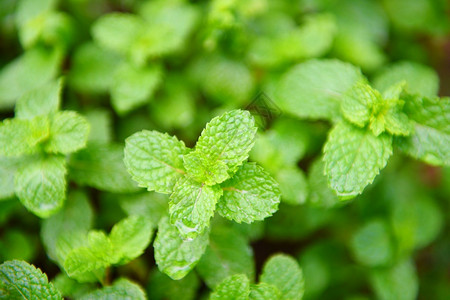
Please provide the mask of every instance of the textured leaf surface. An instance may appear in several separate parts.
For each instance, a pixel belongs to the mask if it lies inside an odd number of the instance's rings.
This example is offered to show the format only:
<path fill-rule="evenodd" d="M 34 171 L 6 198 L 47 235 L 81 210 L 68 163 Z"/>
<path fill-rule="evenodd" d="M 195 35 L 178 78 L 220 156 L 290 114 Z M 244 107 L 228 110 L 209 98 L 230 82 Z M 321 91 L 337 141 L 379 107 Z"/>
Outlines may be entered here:
<path fill-rule="evenodd" d="M 339 113 L 339 100 L 347 90 L 351 88 L 356 82 L 362 78 L 360 70 L 352 65 L 335 60 L 311 60 L 293 67 L 285 74 L 278 85 L 275 99 L 284 111 L 302 118 L 323 119 L 334 119 Z"/>
<path fill-rule="evenodd" d="M 222 194 L 222 190 L 217 186 L 211 187 L 194 181 L 186 177 L 179 180 L 175 186 L 173 192 L 170 197 L 169 210 L 170 219 L 171 223 L 177 227 L 180 233 L 183 238 L 195 238 L 197 235 L 202 233 L 209 225 L 210 220 L 213 215 L 218 200 Z"/>
<path fill-rule="evenodd" d="M 275 285 L 269 284 L 265 282 L 260 282 L 260 283 L 256 285 L 252 285 L 249 297 L 250 300 L 273 300 L 280 299 L 281 295 L 280 291 Z"/>
<path fill-rule="evenodd" d="M 233 110 L 211 120 L 206 126 L 197 142 L 195 149 L 200 155 L 204 156 L 213 163 L 220 161 L 224 162 L 229 167 L 229 174 L 235 172 L 240 165 L 248 158 L 248 154 L 253 146 L 257 129 L 253 118 L 248 111 L 238 110 Z"/>
<path fill-rule="evenodd" d="M 52 153 L 60 153 L 67 154 L 78 150 L 85 147 L 88 137 L 90 128 L 87 119 L 73 111 L 61 111 L 52 116 L 50 124 L 50 135 L 49 139 L 45 145 L 45 151 Z"/>
<path fill-rule="evenodd" d="M 153 233 L 152 227 L 153 225 L 148 217 L 134 215 L 125 219 L 114 225 L 109 236 L 111 240 L 115 252 L 118 252 L 121 257 L 119 264 L 123 264 L 141 255 L 149 244 Z"/>
<path fill-rule="evenodd" d="M 281 254 L 273 256 L 265 263 L 260 280 L 261 282 L 265 282 L 276 286 L 281 293 L 280 299 L 293 299 L 301 300 L 304 292 L 304 284 L 303 273 L 295 259 L 289 256 Z"/>
<path fill-rule="evenodd" d="M 371 115 L 371 111 L 370 109 L 372 105 L 381 100 L 381 96 L 379 92 L 373 89 L 367 84 L 363 82 L 358 82 L 346 93 L 342 99 L 341 105 L 341 109 L 344 115 L 349 121 L 358 126 L 363 127 L 369 120 Z"/>
<path fill-rule="evenodd" d="M 144 290 L 137 284 L 125 278 L 122 278 L 115 281 L 113 285 L 104 287 L 104 288 L 89 293 L 79 298 L 81 300 L 110 300 L 114 299 L 129 300 L 146 300 L 147 298 Z"/>
<path fill-rule="evenodd" d="M 223 196 L 219 201 L 217 208 L 218 212 L 223 216 L 229 219 L 234 220 L 239 223 L 242 222 L 250 223 L 254 221 L 261 220 L 273 214 L 278 208 L 281 193 L 279 189 L 278 185 L 275 181 L 265 170 L 253 163 L 245 163 L 236 173 L 232 178 L 221 185 L 223 192 Z"/>
<path fill-rule="evenodd" d="M 168 217 L 164 217 L 160 221 L 157 234 L 154 243 L 155 255 L 155 259 L 159 269 L 173 279 L 176 280 L 183 278 L 193 269 L 204 253 L 209 241 L 209 231 L 206 230 L 194 239 L 184 240 L 180 238 L 178 229 L 175 226 L 171 225 Z"/>
<path fill-rule="evenodd" d="M 0 296 L 5 297 L 5 299 L 31 299 L 36 300 L 40 299 L 57 300 L 62 299 L 57 289 L 52 285 L 54 284 L 48 282 L 47 276 L 41 272 L 41 270 L 23 261 L 15 260 L 7 261 L 0 265 Z"/>
<path fill-rule="evenodd" d="M 209 287 L 213 288 L 226 278 L 231 275 L 239 273 L 247 275 L 248 278 L 254 278 L 255 268 L 252 248 L 250 246 L 245 238 L 237 231 L 230 228 L 220 227 L 212 231 L 210 237 L 210 242 L 205 253 L 197 266 L 197 271 Z"/>
<path fill-rule="evenodd" d="M 123 146 L 119 144 L 109 144 L 105 145 L 95 144 L 89 144 L 86 148 L 71 155 L 69 161 L 69 176 L 78 184 L 94 187 L 100 190 L 119 193 L 139 191 L 137 184 L 132 180 L 130 175 L 127 171 L 123 159 L 124 155 L 123 150 Z"/>
<path fill-rule="evenodd" d="M 46 158 L 42 158 L 32 162 L 24 166 L 17 171 L 15 179 L 15 191 L 17 196 L 24 206 L 29 210 L 40 217 L 45 218 L 53 214 L 62 207 L 65 199 L 66 183 L 65 175 L 66 175 L 65 159 L 63 157 L 54 156 Z"/>
<path fill-rule="evenodd" d="M 328 177 L 331 188 L 335 190 L 339 196 L 355 196 L 361 193 L 366 186 L 372 182 L 375 177 L 385 166 L 389 157 L 392 153 L 392 141 L 390 136 L 386 135 L 374 136 L 371 132 L 355 127 L 344 122 L 339 122 L 330 132 L 324 150 L 325 173 Z"/>
<path fill-rule="evenodd" d="M 217 286 L 214 292 L 210 295 L 210 300 L 244 300 L 249 299 L 250 289 L 250 284 L 249 280 L 247 276 L 243 274 L 237 274 L 226 278 Z"/>
<path fill-rule="evenodd" d="M 145 187 L 150 191 L 154 190 L 163 193 L 171 193 L 176 182 L 184 174 L 183 161 L 183 156 L 190 151 L 185 146 L 183 142 L 174 137 L 154 131 L 149 131 L 145 130 L 134 134 L 126 139 L 125 154 L 124 161 L 127 168 L 132 177 L 140 186 Z"/>
<path fill-rule="evenodd" d="M 212 162 L 206 159 L 196 151 L 184 156 L 184 166 L 186 169 L 188 175 L 193 179 L 198 182 L 203 182 L 208 185 L 214 185 L 220 183 L 224 181 L 230 177 L 227 171 L 229 167 L 222 161 L 218 161 Z"/>
<path fill-rule="evenodd" d="M 57 81 L 51 82 L 43 86 L 38 89 L 30 91 L 26 93 L 17 101 L 15 108 L 15 117 L 20 118 L 26 119 L 30 119 L 36 116 L 43 115 L 47 115 L 51 113 L 55 113 L 59 109 L 60 105 L 60 98 L 62 87 L 62 81 L 61 79 Z"/>

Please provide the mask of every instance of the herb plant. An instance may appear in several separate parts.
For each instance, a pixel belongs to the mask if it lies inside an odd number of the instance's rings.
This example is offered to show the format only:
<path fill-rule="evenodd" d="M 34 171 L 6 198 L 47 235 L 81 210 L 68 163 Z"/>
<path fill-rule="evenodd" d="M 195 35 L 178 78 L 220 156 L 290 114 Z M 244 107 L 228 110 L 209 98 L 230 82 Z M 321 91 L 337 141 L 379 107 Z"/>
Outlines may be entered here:
<path fill-rule="evenodd" d="M 450 74 L 448 70 L 449 2 L 441 0 L 298 0 L 144 0 L 66 0 L 0 0 L 0 299 L 154 299 L 158 300 L 229 299 L 273 300 L 354 299 L 408 300 L 419 299 L 450 299 L 448 279 L 450 172 Z"/>

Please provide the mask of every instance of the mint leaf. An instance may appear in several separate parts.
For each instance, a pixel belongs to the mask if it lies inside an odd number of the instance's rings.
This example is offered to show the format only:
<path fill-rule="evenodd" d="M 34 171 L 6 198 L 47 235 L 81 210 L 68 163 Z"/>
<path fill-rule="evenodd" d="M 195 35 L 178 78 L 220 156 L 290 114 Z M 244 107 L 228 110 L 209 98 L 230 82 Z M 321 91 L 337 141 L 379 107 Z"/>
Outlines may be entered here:
<path fill-rule="evenodd" d="M 393 260 L 393 248 L 391 242 L 391 238 L 387 224 L 381 220 L 373 220 L 363 225 L 353 236 L 351 244 L 354 255 L 356 259 L 360 264 L 368 266 L 376 266 L 385 265 Z"/>
<path fill-rule="evenodd" d="M 269 284 L 265 282 L 260 282 L 260 283 L 256 285 L 252 285 L 249 297 L 250 300 L 267 300 L 280 299 L 281 297 L 281 293 L 280 291 L 275 285 Z"/>
<path fill-rule="evenodd" d="M 335 119 L 339 114 L 339 101 L 343 94 L 355 84 L 359 80 L 364 79 L 359 69 L 349 64 L 341 62 L 337 60 L 311 60 L 297 65 L 284 74 L 277 86 L 275 101 L 286 112 L 302 118 L 321 119 Z"/>
<path fill-rule="evenodd" d="M 186 177 L 179 180 L 175 186 L 173 192 L 170 197 L 169 208 L 169 212 L 171 223 L 177 227 L 183 239 L 184 238 L 195 238 L 197 235 L 202 233 L 209 225 L 210 219 L 214 214 L 215 207 L 218 200 L 222 196 L 222 191 L 218 186 L 211 187 L 194 181 Z"/>
<path fill-rule="evenodd" d="M 77 113 L 72 111 L 63 111 L 55 113 L 51 118 L 50 127 L 50 136 L 45 146 L 45 150 L 50 153 L 58 153 L 67 154 L 78 150 L 85 147 L 90 129 L 88 121 L 83 117 Z"/>
<path fill-rule="evenodd" d="M 0 155 L 5 156 L 20 156 L 26 154 L 30 154 L 37 151 L 37 145 L 47 139 L 50 133 L 50 126 L 48 118 L 44 116 L 39 116 L 30 120 L 18 119 L 6 119 L 0 123 Z"/>
<path fill-rule="evenodd" d="M 243 222 L 250 223 L 254 221 L 261 220 L 272 215 L 278 208 L 281 193 L 277 184 L 273 178 L 262 168 L 253 163 L 244 163 L 232 178 L 222 184 L 223 196 L 219 201 L 217 207 L 218 212 L 223 216 L 229 219 L 234 220 L 239 223 Z"/>
<path fill-rule="evenodd" d="M 243 274 L 237 274 L 226 278 L 217 286 L 214 292 L 210 295 L 210 300 L 245 300 L 249 299 L 250 291 L 250 284 L 249 280 L 247 276 Z"/>
<path fill-rule="evenodd" d="M 341 109 L 345 117 L 351 122 L 359 127 L 363 127 L 367 124 L 370 119 L 371 115 L 371 106 L 380 101 L 381 101 L 381 95 L 377 90 L 372 89 L 370 85 L 362 81 L 357 83 L 346 93 L 342 99 L 341 105 Z"/>
<path fill-rule="evenodd" d="M 109 236 L 112 244 L 117 255 L 121 257 L 119 264 L 123 264 L 141 255 L 149 244 L 153 234 L 152 225 L 149 218 L 143 216 L 133 215 L 125 219 L 114 225 Z"/>
<path fill-rule="evenodd" d="M 49 83 L 43 86 L 38 89 L 27 92 L 22 95 L 18 100 L 15 107 L 15 117 L 23 119 L 31 119 L 34 117 L 41 115 L 48 115 L 55 112 L 59 110 L 60 104 L 60 100 L 63 81 L 60 78 L 60 80 Z"/>
<path fill-rule="evenodd" d="M 132 180 L 130 175 L 127 171 L 123 159 L 124 158 L 123 147 L 119 144 L 109 144 L 105 145 L 95 144 L 89 144 L 86 148 L 71 155 L 68 164 L 70 178 L 74 180 L 77 184 L 86 185 L 105 191 L 120 193 L 133 192 L 138 190 L 137 184 Z"/>
<path fill-rule="evenodd" d="M 199 155 L 203 156 L 213 164 L 218 161 L 224 162 L 229 167 L 228 174 L 233 174 L 244 161 L 248 158 L 248 154 L 253 146 L 257 129 L 253 118 L 248 111 L 238 110 L 232 110 L 212 119 L 206 126 L 196 144 L 195 150 Z"/>
<path fill-rule="evenodd" d="M 12 108 L 16 100 L 26 92 L 33 90 L 43 85 L 53 79 L 57 73 L 62 59 L 62 51 L 56 48 L 51 50 L 41 47 L 35 47 L 30 49 L 7 65 L 0 71 L 0 89 L 2 92 L 0 95 L 0 109 L 7 109 Z"/>
<path fill-rule="evenodd" d="M 23 205 L 31 212 L 42 218 L 46 218 L 58 211 L 64 205 L 66 186 L 66 181 L 65 177 L 66 173 L 65 160 L 63 157 L 53 156 L 52 157 L 40 158 L 20 168 L 17 172 L 15 178 L 15 193 Z"/>
<path fill-rule="evenodd" d="M 141 215 L 145 217 L 150 218 L 152 224 L 155 228 L 159 222 L 161 218 L 167 214 L 168 204 L 168 197 L 167 195 L 154 192 L 143 192 L 143 193 L 124 195 L 119 197 L 119 203 L 122 209 L 129 215 Z"/>
<path fill-rule="evenodd" d="M 196 181 L 205 183 L 207 185 L 214 185 L 222 182 L 229 178 L 228 170 L 228 166 L 222 161 L 218 161 L 212 162 L 206 159 L 199 153 L 194 151 L 188 154 L 183 157 L 184 162 L 184 166 L 189 177 L 190 177 Z"/>
<path fill-rule="evenodd" d="M 336 191 L 338 196 L 351 197 L 361 193 L 366 186 L 371 183 L 380 170 L 384 168 L 388 159 L 392 153 L 392 140 L 390 136 L 384 134 L 377 137 L 373 135 L 370 131 L 363 130 L 343 122 L 338 122 L 330 132 L 324 150 L 325 173 L 328 177 L 331 188 Z"/>
<path fill-rule="evenodd" d="M 88 230 L 91 229 L 93 222 L 93 210 L 85 193 L 78 191 L 72 191 L 68 196 L 64 207 L 57 213 L 47 219 L 43 220 L 41 228 L 41 238 L 44 244 L 47 254 L 52 260 L 57 261 L 56 246 L 58 239 L 69 232 L 84 232 L 87 234 Z M 62 265 L 63 261 L 58 262 Z"/>
<path fill-rule="evenodd" d="M 225 227 L 218 227 L 213 229 L 210 235 L 210 242 L 204 254 L 196 268 L 199 274 L 210 288 L 213 288 L 226 278 L 231 275 L 239 273 L 245 274 L 249 278 L 254 278 L 255 267 L 252 248 L 250 246 L 247 241 L 237 230 Z"/>
<path fill-rule="evenodd" d="M 187 154 L 189 151 L 185 146 L 183 142 L 174 137 L 154 131 L 144 130 L 134 134 L 128 138 L 126 140 L 124 161 L 128 171 L 132 177 L 141 187 L 145 187 L 150 191 L 154 190 L 161 193 L 171 193 L 177 180 L 182 177 L 184 173 L 183 162 L 183 155 Z"/>
<path fill-rule="evenodd" d="M 58 289 L 60 293 L 63 297 L 67 297 L 73 299 L 79 299 L 82 295 L 86 294 L 94 289 L 94 285 L 89 283 L 80 283 L 73 279 L 67 276 L 67 274 L 63 272 L 64 273 L 60 273 L 53 278 L 52 282 L 57 289 Z"/>
<path fill-rule="evenodd" d="M 58 300 L 62 299 L 60 294 L 53 284 L 48 282 L 47 276 L 41 272 L 41 270 L 23 261 L 15 260 L 7 261 L 0 265 L 0 296 L 10 299 L 41 299 Z"/>
<path fill-rule="evenodd" d="M 387 67 L 377 74 L 373 82 L 375 87 L 379 90 L 383 92 L 388 89 L 391 85 L 403 81 L 407 82 L 405 88 L 408 93 L 412 94 L 416 94 L 429 97 L 433 97 L 437 95 L 439 87 L 439 80 L 438 76 L 434 70 L 426 66 L 418 64 L 418 63 L 403 61 Z"/>
<path fill-rule="evenodd" d="M 79 298 L 81 300 L 108 300 L 112 299 L 135 300 L 146 300 L 147 298 L 144 290 L 137 284 L 125 278 L 120 278 L 114 282 L 111 286 L 107 286 L 103 288 L 89 293 Z"/>
<path fill-rule="evenodd" d="M 112 113 L 108 110 L 99 108 L 101 109 L 94 109 L 87 111 L 84 115 L 88 121 L 90 125 L 90 129 L 89 133 L 88 142 L 93 143 L 100 144 L 104 144 L 111 143 L 113 139 L 113 126 Z M 120 160 L 123 161 L 123 158 Z"/>
<path fill-rule="evenodd" d="M 327 178 L 324 173 L 324 169 L 325 165 L 322 158 L 317 158 L 312 164 L 309 171 L 308 178 L 309 197 L 308 198 L 309 203 L 322 207 L 332 207 L 339 203 L 339 199 L 334 190 L 330 188 L 328 182 Z"/>
<path fill-rule="evenodd" d="M 179 231 L 175 226 L 171 225 L 168 217 L 165 217 L 160 220 L 158 227 L 158 231 L 154 242 L 155 260 L 160 270 L 175 280 L 178 280 L 184 277 L 193 269 L 204 253 L 209 241 L 209 231 L 205 230 L 202 234 L 193 239 L 183 240 L 179 235 Z"/>
<path fill-rule="evenodd" d="M 0 179 L 1 177 L 0 186 L 0 201 L 4 199 L 10 198 L 14 196 L 14 177 L 17 170 L 20 164 L 20 158 L 16 158 L 4 157 L 0 156 Z"/>
<path fill-rule="evenodd" d="M 115 70 L 113 77 L 111 89 L 111 99 L 113 107 L 118 114 L 123 115 L 144 104 L 149 102 L 152 95 L 161 81 L 162 75 L 162 69 L 158 66 L 151 66 L 137 68 L 137 67 L 127 64 L 123 64 Z"/>
<path fill-rule="evenodd" d="M 294 299 L 301 300 L 304 292 L 304 281 L 302 272 L 296 260 L 289 256 L 282 254 L 272 256 L 265 264 L 260 279 L 261 282 L 263 282 L 274 285 L 278 288 L 281 293 L 280 299 Z"/>
<path fill-rule="evenodd" d="M 190 272 L 187 276 L 180 280 L 173 280 L 169 277 L 163 273 L 156 269 L 150 274 L 149 284 L 147 287 L 148 295 L 148 299 L 161 300 L 177 300 L 181 299 L 186 300 L 193 300 L 197 299 L 197 293 L 200 287 L 201 282 L 195 272 Z"/>
<path fill-rule="evenodd" d="M 308 196 L 308 185 L 304 174 L 300 168 L 294 167 L 286 167 L 278 171 L 275 176 L 276 181 L 279 182 L 279 187 L 282 196 L 281 199 L 284 202 L 293 205 L 297 205 L 305 203 Z"/>

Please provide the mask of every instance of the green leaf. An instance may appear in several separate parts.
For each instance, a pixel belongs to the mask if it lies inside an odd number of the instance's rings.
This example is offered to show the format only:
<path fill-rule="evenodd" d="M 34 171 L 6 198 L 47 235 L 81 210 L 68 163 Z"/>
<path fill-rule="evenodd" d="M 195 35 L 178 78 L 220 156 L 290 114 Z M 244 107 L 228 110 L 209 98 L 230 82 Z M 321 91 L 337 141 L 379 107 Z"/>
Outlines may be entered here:
<path fill-rule="evenodd" d="M 376 266 L 385 265 L 392 261 L 393 257 L 393 247 L 391 242 L 391 238 L 387 224 L 381 220 L 374 220 L 366 223 L 355 233 L 352 239 L 351 245 L 355 258 L 360 264 L 373 267 Z"/>
<path fill-rule="evenodd" d="M 228 170 L 228 166 L 222 161 L 218 161 L 212 162 L 208 160 L 203 156 L 196 151 L 195 151 L 188 154 L 183 157 L 184 162 L 184 166 L 186 169 L 187 175 L 196 181 L 204 183 L 211 186 L 222 182 L 229 178 Z"/>
<path fill-rule="evenodd" d="M 244 300 L 249 299 L 250 291 L 250 283 L 248 277 L 244 274 L 237 274 L 226 278 L 217 286 L 214 292 L 210 295 L 210 300 Z"/>
<path fill-rule="evenodd" d="M 26 154 L 32 154 L 38 150 L 38 144 L 47 139 L 50 133 L 50 126 L 48 118 L 44 116 L 39 116 L 30 120 L 16 119 L 6 119 L 0 123 L 0 155 L 9 157 L 12 156 L 20 156 Z"/>
<path fill-rule="evenodd" d="M 209 230 L 205 230 L 202 234 L 193 239 L 183 240 L 179 235 L 179 231 L 175 226 L 171 225 L 168 217 L 164 217 L 160 221 L 156 238 L 154 242 L 155 260 L 160 271 L 165 273 L 173 279 L 178 280 L 184 277 L 193 269 L 204 253 L 209 241 Z"/>
<path fill-rule="evenodd" d="M 115 51 L 122 54 L 127 54 L 130 48 L 130 47 L 142 31 L 144 24 L 142 19 L 135 15 L 124 13 L 111 13 L 103 16 L 94 23 L 91 31 L 94 41 L 101 46 L 107 49 Z"/>
<path fill-rule="evenodd" d="M 418 284 L 418 280 L 414 265 L 411 261 L 405 260 L 407 261 L 401 261 L 392 267 L 384 269 L 373 269 L 370 279 L 372 287 L 377 295 L 377 299 L 384 300 L 391 300 L 395 299 L 410 300 L 416 299 L 419 287 Z"/>
<path fill-rule="evenodd" d="M 69 194 L 63 209 L 56 214 L 47 219 L 43 220 L 41 227 L 41 237 L 46 250 L 46 253 L 52 260 L 57 261 L 56 246 L 58 239 L 69 232 L 77 231 L 78 232 L 84 232 L 87 234 L 88 230 L 91 229 L 93 222 L 93 210 L 85 193 L 78 191 L 73 191 Z M 58 261 L 62 265 L 64 261 Z"/>
<path fill-rule="evenodd" d="M 282 196 L 281 199 L 284 202 L 293 205 L 297 205 L 305 203 L 308 196 L 308 185 L 304 174 L 300 168 L 294 167 L 280 169 L 276 174 L 275 179 L 279 183 L 279 187 Z"/>
<path fill-rule="evenodd" d="M 23 119 L 31 119 L 34 117 L 41 115 L 48 115 L 55 112 L 59 110 L 61 93 L 63 82 L 61 78 L 57 81 L 51 82 L 37 89 L 25 93 L 18 100 L 15 107 L 15 117 Z"/>
<path fill-rule="evenodd" d="M 309 171 L 308 178 L 308 183 L 309 193 L 308 202 L 314 205 L 322 207 L 332 207 L 339 203 L 339 199 L 336 194 L 334 190 L 329 187 L 327 178 L 324 173 L 325 164 L 321 158 L 314 160 L 311 166 Z"/>
<path fill-rule="evenodd" d="M 112 112 L 108 110 L 99 108 L 87 111 L 84 115 L 88 121 L 90 125 L 90 130 L 88 140 L 88 142 L 92 143 L 101 144 L 107 144 L 112 143 L 113 137 L 113 127 Z M 123 157 L 119 160 L 123 161 Z"/>
<path fill-rule="evenodd" d="M 123 64 L 114 71 L 111 89 L 111 99 L 114 110 L 120 115 L 124 115 L 138 107 L 147 104 L 161 81 L 162 75 L 162 71 L 160 67 L 156 65 L 137 68 L 137 67 L 127 64 Z"/>
<path fill-rule="evenodd" d="M 217 227 L 211 232 L 210 241 L 205 253 L 198 264 L 196 269 L 201 277 L 210 288 L 214 288 L 227 277 L 239 273 L 244 274 L 249 278 L 254 278 L 255 271 L 255 267 L 252 249 L 245 238 L 235 229 L 224 227 Z"/>
<path fill-rule="evenodd" d="M 152 224 L 155 228 L 159 222 L 161 218 L 167 214 L 168 206 L 168 197 L 167 195 L 154 192 L 144 192 L 144 193 L 124 195 L 119 197 L 120 207 L 129 215 L 141 215 L 150 218 Z"/>
<path fill-rule="evenodd" d="M 238 110 L 232 110 L 212 119 L 206 126 L 196 144 L 195 150 L 199 155 L 203 156 L 213 164 L 218 161 L 224 162 L 229 168 L 228 172 L 231 176 L 248 157 L 248 154 L 253 146 L 257 129 L 253 118 L 248 111 Z"/>
<path fill-rule="evenodd" d="M 367 124 L 370 119 L 371 115 L 371 107 L 377 102 L 381 101 L 381 95 L 377 90 L 372 89 L 370 85 L 362 81 L 355 84 L 351 89 L 347 91 L 342 99 L 341 105 L 341 109 L 345 117 L 351 122 L 359 127 L 363 127 Z"/>
<path fill-rule="evenodd" d="M 405 88 L 408 93 L 412 94 L 416 94 L 429 97 L 433 97 L 437 95 L 439 88 L 439 78 L 435 71 L 429 67 L 412 62 L 403 61 L 392 65 L 384 69 L 377 74 L 373 82 L 375 87 L 382 92 L 386 90 L 394 84 L 403 81 L 407 82 Z"/>
<path fill-rule="evenodd" d="M 245 163 L 236 173 L 232 178 L 222 184 L 223 196 L 219 201 L 217 207 L 218 212 L 223 216 L 239 223 L 243 222 L 248 223 L 255 221 L 262 220 L 272 215 L 278 208 L 281 194 L 278 185 L 272 177 L 261 167 L 253 163 Z"/>
<path fill-rule="evenodd" d="M 275 285 L 269 284 L 265 282 L 260 282 L 260 283 L 256 285 L 252 285 L 249 297 L 250 300 L 273 300 L 280 299 L 281 295 L 280 291 Z"/>
<path fill-rule="evenodd" d="M 142 187 L 146 187 L 149 191 L 153 190 L 162 193 L 171 193 L 177 180 L 182 177 L 184 173 L 183 162 L 183 156 L 190 151 L 185 146 L 183 142 L 174 137 L 154 131 L 143 130 L 134 134 L 128 138 L 126 140 L 124 161 L 128 171 L 136 182 Z"/>
<path fill-rule="evenodd" d="M 153 226 L 149 218 L 137 215 L 133 215 L 125 219 L 114 225 L 109 236 L 115 252 L 121 257 L 119 264 L 123 264 L 134 259 L 142 254 L 149 244 L 153 234 L 152 226 Z"/>
<path fill-rule="evenodd" d="M 23 205 L 31 212 L 42 218 L 46 218 L 55 213 L 63 206 L 65 198 L 66 186 L 66 181 L 65 177 L 66 173 L 65 160 L 63 157 L 55 156 L 50 157 L 41 158 L 24 166 L 17 171 L 15 179 L 15 193 Z"/>
<path fill-rule="evenodd" d="M 108 92 L 113 83 L 113 74 L 121 62 L 121 58 L 116 54 L 101 48 L 92 42 L 88 42 L 76 49 L 72 57 L 71 66 L 68 76 L 68 81 L 69 85 L 78 91 L 88 93 L 103 93 Z"/>
<path fill-rule="evenodd" d="M 73 299 L 79 299 L 83 295 L 89 292 L 94 289 L 94 285 L 87 283 L 80 283 L 73 279 L 69 277 L 64 273 L 60 273 L 53 278 L 52 282 L 55 286 L 60 292 L 63 297 L 67 297 Z"/>
<path fill-rule="evenodd" d="M 118 193 L 134 192 L 139 190 L 136 183 L 132 180 L 130 175 L 127 171 L 123 159 L 123 147 L 119 144 L 109 144 L 105 145 L 95 144 L 89 144 L 86 148 L 71 155 L 69 161 L 69 175 L 77 184 L 90 186 L 100 190 Z"/>
<path fill-rule="evenodd" d="M 357 128 L 344 122 L 339 122 L 330 132 L 324 150 L 325 173 L 327 176 L 331 187 L 339 196 L 348 197 L 352 197 L 363 192 L 365 187 L 373 181 L 376 176 L 385 166 L 389 157 L 392 153 L 392 138 L 385 134 L 375 137 L 372 132 Z"/>
<path fill-rule="evenodd" d="M 110 286 L 102 287 L 104 288 L 89 293 L 79 298 L 81 300 L 109 300 L 113 299 L 130 300 L 146 300 L 147 298 L 144 290 L 137 284 L 125 278 L 121 278 L 117 280 Z"/>
<path fill-rule="evenodd" d="M 159 270 L 155 269 L 150 276 L 149 284 L 147 289 L 148 293 L 148 299 L 161 300 L 177 300 L 181 299 L 186 300 L 193 300 L 197 299 L 197 292 L 200 287 L 200 281 L 194 271 L 190 273 L 187 276 L 180 280 L 173 280 L 169 277 L 163 273 L 159 272 Z"/>
<path fill-rule="evenodd" d="M 84 148 L 86 145 L 90 129 L 88 121 L 84 117 L 73 111 L 61 111 L 52 116 L 50 124 L 50 136 L 45 146 L 45 151 L 52 153 L 58 153 L 67 154 Z"/>
<path fill-rule="evenodd" d="M 182 238 L 194 238 L 205 230 L 209 225 L 210 220 L 213 215 L 218 200 L 222 194 L 222 190 L 217 186 L 211 187 L 194 181 L 186 177 L 179 180 L 175 186 L 173 192 L 170 197 L 169 208 L 170 222 L 178 228 Z"/>
<path fill-rule="evenodd" d="M 17 170 L 20 164 L 21 158 L 17 158 L 5 157 L 0 156 L 0 179 L 1 177 L 0 186 L 0 201 L 4 199 L 10 198 L 14 196 L 14 177 Z"/>
<path fill-rule="evenodd" d="M 16 100 L 25 93 L 41 86 L 53 79 L 57 73 L 62 59 L 62 52 L 58 49 L 50 50 L 39 47 L 35 47 L 29 50 L 5 66 L 0 72 L 0 90 L 2 91 L 0 95 L 0 110 L 12 108 Z"/>
<path fill-rule="evenodd" d="M 9 228 L 2 236 L 0 240 L 0 257 L 2 261 L 15 259 L 29 261 L 33 260 L 36 256 L 37 248 L 36 242 L 37 242 L 34 238 L 34 236 L 13 228 Z"/>
<path fill-rule="evenodd" d="M 277 87 L 275 99 L 277 103 L 285 112 L 302 118 L 323 119 L 335 119 L 339 114 L 339 100 L 344 94 L 348 90 L 358 81 L 364 78 L 359 69 L 349 64 L 341 62 L 337 60 L 311 60 L 306 62 L 299 64 L 290 69 L 282 78 Z"/>
<path fill-rule="evenodd" d="M 293 299 L 301 300 L 304 292 L 304 281 L 302 272 L 296 260 L 289 256 L 282 254 L 272 256 L 265 264 L 260 279 L 261 282 L 263 282 L 274 285 L 278 288 L 281 293 L 280 299 Z"/>
<path fill-rule="evenodd" d="M 60 294 L 53 284 L 48 282 L 47 276 L 41 272 L 41 270 L 23 261 L 15 260 L 7 261 L 0 265 L 0 296 L 5 299 L 41 299 L 58 300 L 62 299 Z"/>

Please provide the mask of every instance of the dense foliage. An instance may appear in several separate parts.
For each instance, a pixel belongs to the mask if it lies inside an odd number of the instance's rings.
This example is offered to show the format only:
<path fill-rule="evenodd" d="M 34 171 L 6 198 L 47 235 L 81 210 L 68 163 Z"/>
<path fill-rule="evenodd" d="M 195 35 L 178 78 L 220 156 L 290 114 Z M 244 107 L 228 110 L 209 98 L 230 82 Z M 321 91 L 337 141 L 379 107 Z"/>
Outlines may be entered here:
<path fill-rule="evenodd" d="M 447 0 L 145 0 L 3 0 L 0 9 L 0 299 L 342 299 L 450 299 L 449 277 L 450 145 L 450 20 Z"/>

